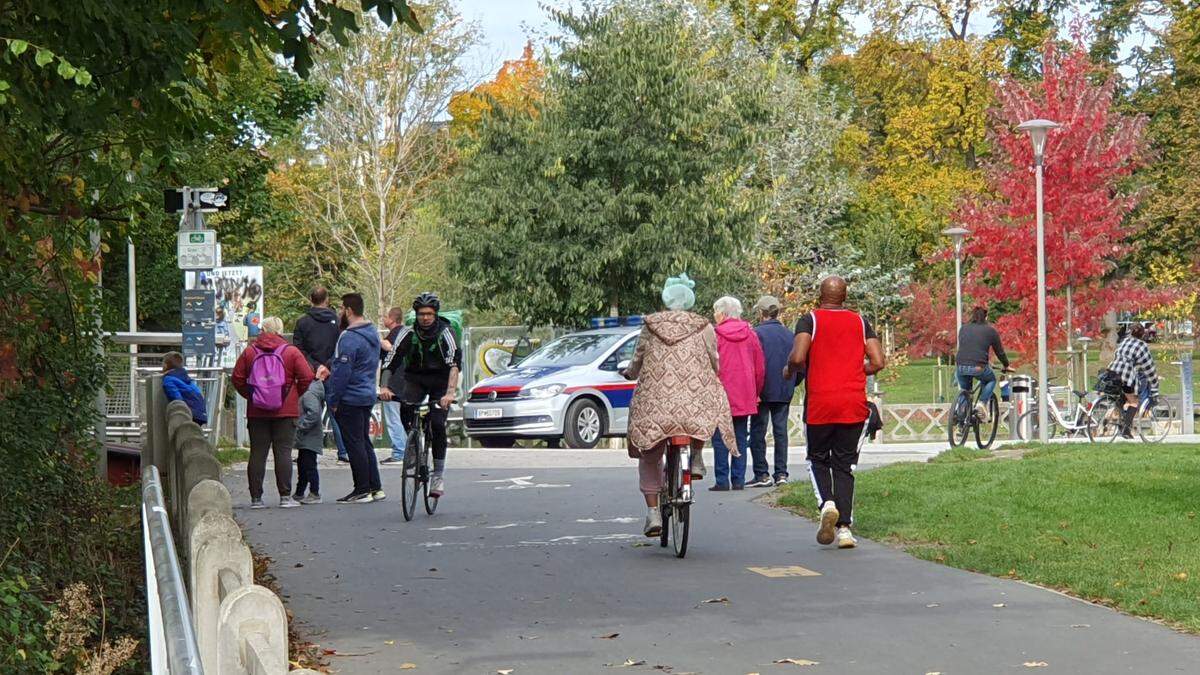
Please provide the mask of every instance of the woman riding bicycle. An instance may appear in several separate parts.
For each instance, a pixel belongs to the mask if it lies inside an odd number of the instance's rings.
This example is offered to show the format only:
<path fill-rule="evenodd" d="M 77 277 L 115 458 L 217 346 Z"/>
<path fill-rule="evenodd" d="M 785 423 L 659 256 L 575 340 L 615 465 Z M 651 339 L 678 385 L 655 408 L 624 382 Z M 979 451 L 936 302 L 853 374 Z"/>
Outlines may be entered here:
<path fill-rule="evenodd" d="M 1148 388 L 1150 399 L 1158 396 L 1159 379 L 1152 355 L 1145 341 L 1145 327 L 1139 322 L 1135 322 L 1118 346 L 1113 361 L 1108 367 L 1109 375 L 1120 382 L 1125 401 L 1122 411 L 1121 426 L 1121 436 L 1127 439 L 1133 439 L 1132 429 L 1133 421 L 1139 405 L 1139 383 Z"/>
<path fill-rule="evenodd" d="M 667 310 L 646 317 L 631 364 L 625 371 L 626 378 L 639 380 L 630 406 L 628 439 L 629 455 L 639 460 L 639 486 L 649 510 L 643 532 L 648 537 L 659 536 L 662 526 L 659 497 L 664 477 L 664 453 L 668 440 L 675 435 L 692 437 L 692 477 L 702 478 L 704 474 L 702 451 L 704 443 L 718 429 L 736 457 L 730 406 L 718 375 L 717 339 L 714 329 L 706 318 L 688 311 L 695 303 L 694 282 L 682 275 L 668 279 L 661 295 Z"/>
<path fill-rule="evenodd" d="M 956 358 L 956 374 L 960 389 L 970 392 L 973 386 L 973 380 L 978 379 L 982 386 L 976 410 L 982 423 L 989 422 L 987 405 L 992 397 L 996 384 L 996 377 L 990 366 L 989 351 L 993 352 L 1006 371 L 1009 366 L 1009 360 L 1003 348 L 998 331 L 987 323 L 987 308 L 980 306 L 971 310 L 971 322 L 961 327 L 958 337 L 958 350 Z"/>

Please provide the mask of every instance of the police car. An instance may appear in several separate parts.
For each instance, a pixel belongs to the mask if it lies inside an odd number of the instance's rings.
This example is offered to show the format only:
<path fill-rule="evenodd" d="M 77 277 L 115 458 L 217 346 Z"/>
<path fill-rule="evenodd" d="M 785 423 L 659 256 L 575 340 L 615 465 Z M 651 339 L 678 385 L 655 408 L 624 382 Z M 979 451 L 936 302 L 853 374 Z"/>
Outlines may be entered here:
<path fill-rule="evenodd" d="M 546 440 L 553 448 L 562 441 L 570 448 L 593 448 L 605 436 L 625 436 L 628 426 L 629 407 L 636 384 L 623 378 L 619 371 L 633 357 L 641 327 L 641 317 L 593 319 L 593 329 L 569 334 L 547 343 L 497 376 L 482 381 L 472 388 L 464 405 L 464 424 L 468 435 L 485 447 L 512 447 L 518 438 Z"/>

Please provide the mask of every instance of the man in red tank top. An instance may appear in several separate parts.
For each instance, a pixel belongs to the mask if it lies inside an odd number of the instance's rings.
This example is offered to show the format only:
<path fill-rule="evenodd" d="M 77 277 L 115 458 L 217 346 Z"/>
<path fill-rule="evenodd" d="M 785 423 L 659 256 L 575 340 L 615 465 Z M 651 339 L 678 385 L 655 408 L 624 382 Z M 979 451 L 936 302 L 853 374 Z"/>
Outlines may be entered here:
<path fill-rule="evenodd" d="M 866 395 L 866 378 L 886 367 L 882 346 L 871 325 L 859 314 L 844 307 L 847 294 L 847 284 L 841 277 L 831 276 L 821 282 L 819 307 L 799 320 L 787 372 L 805 372 L 805 420 L 810 474 L 821 512 L 817 541 L 825 546 L 836 541 L 839 548 L 852 548 L 857 544 L 851 532 L 854 483 L 853 471 L 857 463 L 869 412 Z"/>

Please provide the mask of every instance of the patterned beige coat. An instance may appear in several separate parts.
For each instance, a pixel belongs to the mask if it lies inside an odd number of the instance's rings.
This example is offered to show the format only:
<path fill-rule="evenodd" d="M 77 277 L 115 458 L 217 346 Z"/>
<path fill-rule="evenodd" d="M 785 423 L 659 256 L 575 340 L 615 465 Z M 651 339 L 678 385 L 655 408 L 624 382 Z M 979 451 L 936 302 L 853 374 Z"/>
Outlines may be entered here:
<path fill-rule="evenodd" d="M 687 311 L 664 311 L 646 317 L 633 360 L 626 372 L 628 377 L 639 379 L 631 402 L 628 438 L 631 456 L 637 456 L 640 449 L 650 449 L 672 436 L 685 435 L 707 443 L 719 427 L 728 447 L 736 448 L 728 399 L 718 376 L 718 359 L 716 335 L 710 323 L 702 316 Z"/>

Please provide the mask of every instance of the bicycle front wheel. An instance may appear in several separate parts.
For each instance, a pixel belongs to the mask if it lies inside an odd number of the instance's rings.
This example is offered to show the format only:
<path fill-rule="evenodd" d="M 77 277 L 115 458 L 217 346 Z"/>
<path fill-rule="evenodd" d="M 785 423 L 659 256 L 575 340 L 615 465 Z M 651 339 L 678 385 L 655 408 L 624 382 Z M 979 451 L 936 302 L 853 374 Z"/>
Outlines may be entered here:
<path fill-rule="evenodd" d="M 1148 401 L 1139 407 L 1136 422 L 1140 438 L 1146 443 L 1157 443 L 1163 441 L 1169 432 L 1175 417 L 1172 407 L 1162 397 L 1156 400 Z"/>
<path fill-rule="evenodd" d="M 969 396 L 964 392 L 959 395 L 949 410 L 947 423 L 948 433 L 948 439 L 951 447 L 960 447 L 966 442 L 970 427 L 970 419 L 971 413 Z"/>
<path fill-rule="evenodd" d="M 1094 442 L 1112 442 L 1120 435 L 1121 427 L 1121 405 L 1110 399 L 1105 398 L 1097 401 L 1093 406 L 1089 414 L 1088 430 L 1089 438 Z"/>
<path fill-rule="evenodd" d="M 415 432 L 409 434 L 404 460 L 401 487 L 401 500 L 402 511 L 405 521 L 411 521 L 415 514 L 416 500 L 420 482 L 419 476 L 421 449 L 422 444 L 420 434 Z"/>
<path fill-rule="evenodd" d="M 989 400 L 988 409 L 990 421 L 987 423 L 979 423 L 974 426 L 974 433 L 978 449 L 985 450 L 991 447 L 995 440 L 997 434 L 1000 418 L 997 396 L 993 395 Z"/>

